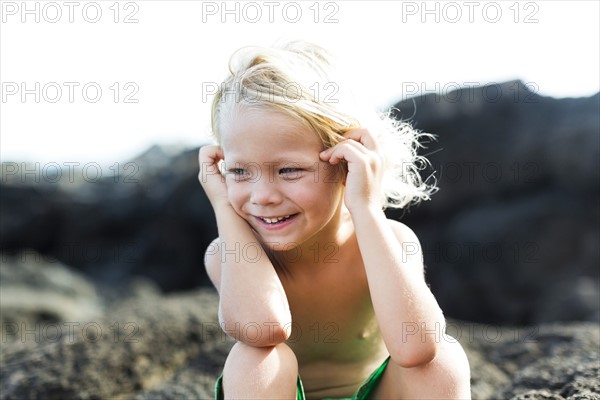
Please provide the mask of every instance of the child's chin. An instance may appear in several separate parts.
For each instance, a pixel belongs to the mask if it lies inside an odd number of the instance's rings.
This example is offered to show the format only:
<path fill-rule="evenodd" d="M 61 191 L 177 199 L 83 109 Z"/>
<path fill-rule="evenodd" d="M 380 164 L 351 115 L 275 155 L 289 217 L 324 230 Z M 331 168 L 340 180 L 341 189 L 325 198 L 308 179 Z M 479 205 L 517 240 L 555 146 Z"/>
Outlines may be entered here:
<path fill-rule="evenodd" d="M 274 251 L 282 251 L 291 248 L 296 247 L 289 244 L 286 248 L 286 244 L 278 240 L 271 237 L 268 238 L 263 236 L 258 230 L 251 226 L 252 231 L 260 243 L 262 247 L 267 250 Z"/>
<path fill-rule="evenodd" d="M 280 241 L 276 239 L 270 238 L 265 238 L 261 236 L 261 241 L 263 242 L 263 246 L 269 250 L 275 252 L 283 252 L 294 251 L 298 246 L 298 244 L 294 242 Z"/>

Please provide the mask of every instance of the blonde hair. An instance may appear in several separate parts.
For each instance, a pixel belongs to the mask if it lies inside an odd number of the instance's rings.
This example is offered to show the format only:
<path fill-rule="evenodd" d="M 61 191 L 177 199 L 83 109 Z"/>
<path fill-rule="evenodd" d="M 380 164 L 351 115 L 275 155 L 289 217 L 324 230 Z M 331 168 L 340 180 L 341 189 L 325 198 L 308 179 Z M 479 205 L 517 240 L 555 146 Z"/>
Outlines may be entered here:
<path fill-rule="evenodd" d="M 332 66 L 332 56 L 317 45 L 301 41 L 293 41 L 271 47 L 243 47 L 233 54 L 229 63 L 229 74 L 219 87 L 212 102 L 211 119 L 212 132 L 219 144 L 226 121 L 234 117 L 240 106 L 282 112 L 310 128 L 321 140 L 324 150 L 346 139 L 342 135 L 347 131 L 358 128 L 366 128 L 376 137 L 383 153 L 384 165 L 381 199 L 382 208 L 401 208 L 426 200 L 438 189 L 434 184 L 427 183 L 433 176 L 423 181 L 419 172 L 430 164 L 425 157 L 418 155 L 418 149 L 424 147 L 420 142 L 420 138 L 433 138 L 433 135 L 416 131 L 409 123 L 396 120 L 387 113 L 368 112 L 368 108 L 359 106 L 350 92 L 349 85 L 344 85 Z"/>

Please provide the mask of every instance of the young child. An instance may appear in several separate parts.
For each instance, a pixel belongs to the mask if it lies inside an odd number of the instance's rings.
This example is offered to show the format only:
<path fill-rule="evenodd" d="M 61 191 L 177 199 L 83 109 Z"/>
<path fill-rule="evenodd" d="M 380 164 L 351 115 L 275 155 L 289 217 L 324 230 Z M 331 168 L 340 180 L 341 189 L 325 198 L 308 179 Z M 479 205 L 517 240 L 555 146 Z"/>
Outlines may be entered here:
<path fill-rule="evenodd" d="M 383 207 L 403 207 L 427 198 L 435 188 L 420 179 L 419 169 L 424 160 L 417 155 L 419 135 L 409 125 L 392 121 L 388 116 L 371 118 L 345 100 L 347 87 L 334 78 L 329 55 L 318 46 L 301 42 L 270 48 L 249 47 L 236 52 L 230 62 L 230 74 L 221 85 L 212 105 L 212 128 L 219 146 L 203 146 L 199 153 L 200 181 L 210 200 L 216 216 L 219 235 L 211 244 L 205 258 L 206 269 L 219 294 L 219 321 L 224 331 L 236 340 L 215 388 L 217 398 L 240 399 L 366 398 L 381 399 L 470 399 L 469 364 L 459 343 L 444 334 L 445 318 L 425 281 L 422 255 L 417 237 L 407 226 L 386 218 Z"/>

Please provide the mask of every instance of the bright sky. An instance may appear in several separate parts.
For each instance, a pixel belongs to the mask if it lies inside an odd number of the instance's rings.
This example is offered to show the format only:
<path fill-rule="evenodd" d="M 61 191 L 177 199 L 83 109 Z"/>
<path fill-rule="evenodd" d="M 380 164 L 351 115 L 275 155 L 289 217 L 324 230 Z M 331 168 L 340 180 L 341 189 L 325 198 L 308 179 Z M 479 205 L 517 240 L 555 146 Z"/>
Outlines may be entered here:
<path fill-rule="evenodd" d="M 2 23 L 0 30 L 0 79 L 2 86 L 0 109 L 0 157 L 2 161 L 75 162 L 95 162 L 107 166 L 130 159 L 154 143 L 197 145 L 207 140 L 210 97 L 206 89 L 224 79 L 230 53 L 246 44 L 269 45 L 281 37 L 310 39 L 328 49 L 340 58 L 347 73 L 355 79 L 356 86 L 375 106 L 382 107 L 424 91 L 446 91 L 459 85 L 474 86 L 520 78 L 543 95 L 558 97 L 588 96 L 600 91 L 600 10 L 598 1 L 368 1 L 244 1 L 104 1 L 1 1 Z"/>

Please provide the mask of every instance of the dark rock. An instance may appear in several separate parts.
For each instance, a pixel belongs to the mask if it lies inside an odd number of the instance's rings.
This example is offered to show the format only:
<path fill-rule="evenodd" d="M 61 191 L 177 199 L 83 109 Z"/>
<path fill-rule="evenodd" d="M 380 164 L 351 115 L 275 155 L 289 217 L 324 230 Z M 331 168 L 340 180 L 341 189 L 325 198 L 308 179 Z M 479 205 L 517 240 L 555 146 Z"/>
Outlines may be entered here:
<path fill-rule="evenodd" d="M 2 325 L 2 345 L 9 343 L 14 344 L 13 348 L 39 343 L 45 337 L 53 339 L 57 334 L 58 323 L 97 318 L 104 313 L 104 302 L 98 295 L 95 287 L 80 273 L 54 260 L 43 257 L 37 252 L 22 252 L 17 256 L 0 255 L 0 321 Z"/>
<path fill-rule="evenodd" d="M 110 284 L 121 282 L 135 276 L 144 276 L 155 281 L 166 291 L 188 289 L 209 284 L 203 265 L 203 256 L 209 242 L 217 236 L 215 220 L 208 201 L 198 182 L 197 149 L 176 153 L 162 147 L 153 147 L 139 157 L 122 165 L 120 175 L 107 176 L 89 183 L 81 173 L 73 174 L 75 179 L 69 180 L 65 171 L 61 180 L 54 183 L 42 180 L 32 187 L 30 182 L 11 175 L 11 179 L 3 179 L 0 188 L 0 250 L 14 253 L 26 248 L 34 249 L 84 271 L 97 280 Z"/>
<path fill-rule="evenodd" d="M 407 212 L 389 211 L 390 217 L 401 218 L 416 231 L 424 251 L 428 282 L 446 314 L 460 319 L 503 324 L 533 324 L 558 320 L 599 320 L 600 288 L 597 273 L 600 256 L 599 250 L 600 192 L 598 184 L 600 177 L 600 94 L 587 98 L 554 99 L 540 96 L 531 90 L 535 85 L 516 81 L 497 85 L 463 89 L 441 96 L 432 94 L 398 103 L 396 117 L 409 119 L 418 129 L 436 134 L 439 142 L 430 143 L 427 149 L 440 189 L 431 202 L 412 208 Z"/>
<path fill-rule="evenodd" d="M 65 216 L 62 205 L 67 197 L 55 188 L 36 185 L 25 185 L 15 181 L 15 186 L 8 184 L 0 184 L 0 251 L 19 251 L 27 249 L 33 249 L 47 254 L 51 254 L 60 237 L 59 233 Z M 3 173 L 2 182 L 7 182 Z"/>
<path fill-rule="evenodd" d="M 546 390 L 533 390 L 511 398 L 514 400 L 541 400 L 545 399 L 550 400 L 564 400 L 564 397 L 550 392 Z"/>
<path fill-rule="evenodd" d="M 14 350 L 3 347 L 2 351 L 0 384 L 2 388 L 0 399 L 66 399 L 71 398 L 86 399 L 127 398 L 161 386 L 173 379 L 177 382 L 192 382 L 191 377 L 183 378 L 185 369 L 198 372 L 197 384 L 204 390 L 213 384 L 218 371 L 214 362 L 203 362 L 214 358 L 214 354 L 225 354 L 232 343 L 226 340 L 224 335 L 215 333 L 216 317 L 216 294 L 209 289 L 169 296 L 129 300 L 109 309 L 103 317 L 90 321 L 83 321 L 70 332 L 57 341 Z M 167 390 L 175 397 L 175 393 L 185 393 L 170 384 Z M 194 362 L 202 364 L 202 369 L 194 366 Z"/>
<path fill-rule="evenodd" d="M 600 366 L 600 327 L 594 323 L 580 323 L 543 325 L 527 327 L 503 327 L 488 325 L 475 325 L 467 323 L 456 323 L 448 333 L 461 332 L 460 342 L 467 352 L 471 366 L 473 398 L 511 399 L 570 399 L 600 396 L 599 370 Z M 495 366 L 491 375 L 489 364 Z"/>

